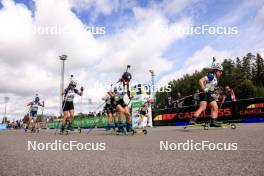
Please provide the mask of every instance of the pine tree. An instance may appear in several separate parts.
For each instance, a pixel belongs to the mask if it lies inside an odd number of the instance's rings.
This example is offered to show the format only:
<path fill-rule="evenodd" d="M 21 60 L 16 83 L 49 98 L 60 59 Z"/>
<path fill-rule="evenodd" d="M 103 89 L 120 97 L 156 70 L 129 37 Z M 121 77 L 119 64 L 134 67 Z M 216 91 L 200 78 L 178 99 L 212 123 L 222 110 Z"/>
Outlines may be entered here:
<path fill-rule="evenodd" d="M 257 54 L 257 58 L 256 56 L 255 61 L 253 65 L 252 72 L 252 77 L 253 77 L 252 79 L 254 83 L 257 87 L 262 87 L 264 84 L 264 65 L 263 58 L 259 55 L 261 54 Z"/>
<path fill-rule="evenodd" d="M 244 74 L 244 79 L 247 79 L 252 80 L 252 63 L 255 59 L 255 57 L 252 53 L 248 53 L 244 58 L 243 56 L 242 65 L 242 70 Z"/>

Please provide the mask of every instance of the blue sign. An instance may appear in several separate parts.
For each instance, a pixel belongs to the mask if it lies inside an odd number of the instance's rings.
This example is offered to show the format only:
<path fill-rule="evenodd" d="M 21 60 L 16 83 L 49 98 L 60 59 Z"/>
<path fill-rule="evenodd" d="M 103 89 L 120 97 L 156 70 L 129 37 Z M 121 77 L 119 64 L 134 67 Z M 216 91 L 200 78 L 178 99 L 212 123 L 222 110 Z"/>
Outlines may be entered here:
<path fill-rule="evenodd" d="M 0 124 L 0 130 L 2 130 L 6 129 L 6 124 Z"/>

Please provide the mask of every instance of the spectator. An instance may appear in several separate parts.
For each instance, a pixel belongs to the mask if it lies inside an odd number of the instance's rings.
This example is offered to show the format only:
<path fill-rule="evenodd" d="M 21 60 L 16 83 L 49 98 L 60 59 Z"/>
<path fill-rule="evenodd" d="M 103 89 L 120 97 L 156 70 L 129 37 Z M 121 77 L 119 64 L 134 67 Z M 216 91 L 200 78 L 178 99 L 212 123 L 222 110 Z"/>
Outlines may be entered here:
<path fill-rule="evenodd" d="M 173 108 L 173 104 L 172 97 L 170 96 L 168 96 L 167 107 L 168 108 Z"/>
<path fill-rule="evenodd" d="M 195 92 L 194 96 L 193 94 L 193 99 L 194 105 L 198 105 L 199 103 L 199 96 L 200 92 L 198 88 Z"/>
<path fill-rule="evenodd" d="M 184 105 L 184 100 L 180 92 L 178 92 L 177 95 L 177 102 L 176 100 L 177 104 L 177 108 L 182 108 Z"/>
<path fill-rule="evenodd" d="M 237 101 L 236 96 L 233 90 L 228 86 L 225 87 L 225 92 L 224 93 L 222 102 L 230 101 L 235 102 Z"/>

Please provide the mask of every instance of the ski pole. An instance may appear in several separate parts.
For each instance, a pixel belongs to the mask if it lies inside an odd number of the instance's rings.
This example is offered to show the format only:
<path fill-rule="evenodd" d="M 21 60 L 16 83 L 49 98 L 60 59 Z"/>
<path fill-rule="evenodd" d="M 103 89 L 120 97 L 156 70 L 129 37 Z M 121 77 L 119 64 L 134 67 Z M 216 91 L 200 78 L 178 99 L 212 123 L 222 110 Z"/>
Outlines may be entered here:
<path fill-rule="evenodd" d="M 99 121 L 96 122 L 96 121 L 91 125 L 87 133 L 88 135 L 92 130 L 92 129 L 96 127 L 96 125 L 100 122 L 100 118 Z M 96 108 L 95 112 L 105 104 L 105 102 L 101 104 Z"/>

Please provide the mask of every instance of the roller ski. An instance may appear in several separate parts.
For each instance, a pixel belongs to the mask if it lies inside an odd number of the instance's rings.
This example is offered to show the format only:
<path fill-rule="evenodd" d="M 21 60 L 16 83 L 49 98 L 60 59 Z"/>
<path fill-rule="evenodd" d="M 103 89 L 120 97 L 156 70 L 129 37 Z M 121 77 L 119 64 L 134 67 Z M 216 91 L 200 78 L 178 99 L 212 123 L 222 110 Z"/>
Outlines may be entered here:
<path fill-rule="evenodd" d="M 227 128 L 236 129 L 236 125 L 232 123 L 221 123 L 214 120 L 209 121 L 211 122 L 206 122 L 187 125 L 188 126 L 184 126 L 184 129 L 197 128 L 201 128 L 205 130 L 209 130 L 209 128 Z"/>
<path fill-rule="evenodd" d="M 39 128 L 33 127 L 35 128 L 31 128 L 30 132 L 33 133 L 39 133 Z"/>
<path fill-rule="evenodd" d="M 27 126 L 24 130 L 25 133 L 29 132 L 32 133 L 39 133 L 39 128 L 33 127 L 31 126 Z"/>
<path fill-rule="evenodd" d="M 134 130 L 134 134 L 141 134 L 145 135 L 148 134 L 147 128 L 146 130 L 145 128 L 143 129 Z"/>
<path fill-rule="evenodd" d="M 215 120 L 210 120 L 212 121 L 208 124 L 207 125 L 205 128 L 205 130 L 208 130 L 210 128 L 227 128 L 236 129 L 236 125 L 232 123 L 220 123 Z"/>
<path fill-rule="evenodd" d="M 195 124 L 191 124 L 184 126 L 184 129 L 188 129 L 199 128 L 203 128 L 204 130 L 208 130 L 209 126 L 209 123 L 205 122 L 203 123 Z"/>
<path fill-rule="evenodd" d="M 65 126 L 62 125 L 61 129 L 59 133 L 61 135 L 68 135 L 70 133 L 79 133 L 80 134 L 81 133 L 81 129 L 79 126 L 76 132 L 75 130 L 72 126 L 72 122 L 71 124 L 67 118 L 66 125 L 66 129 Z"/>
<path fill-rule="evenodd" d="M 105 129 L 107 133 L 111 134 L 115 134 L 118 130 L 118 128 L 119 127 L 115 126 L 112 128 L 107 128 Z"/>
<path fill-rule="evenodd" d="M 67 129 L 61 129 L 59 133 L 61 135 L 67 135 L 71 133 L 74 133 L 81 134 L 81 132 L 82 132 L 80 128 L 76 129 L 78 130 L 71 129 L 65 128 Z"/>

